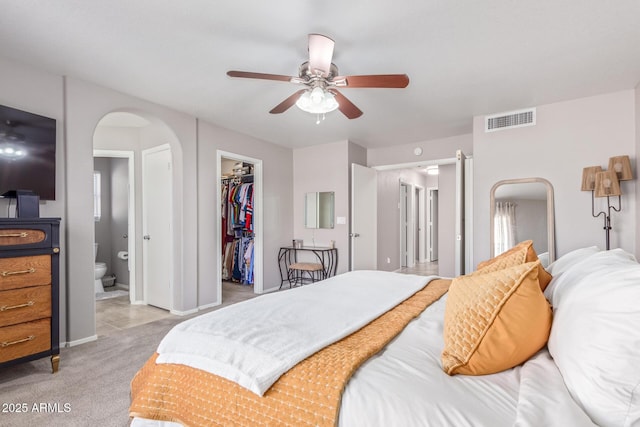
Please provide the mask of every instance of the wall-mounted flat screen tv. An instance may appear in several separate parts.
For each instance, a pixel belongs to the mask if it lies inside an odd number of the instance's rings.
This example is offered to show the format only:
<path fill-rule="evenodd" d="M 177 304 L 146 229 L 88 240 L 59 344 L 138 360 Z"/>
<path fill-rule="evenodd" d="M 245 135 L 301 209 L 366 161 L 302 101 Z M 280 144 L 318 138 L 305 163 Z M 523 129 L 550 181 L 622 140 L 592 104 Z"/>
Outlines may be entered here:
<path fill-rule="evenodd" d="M 37 194 L 41 200 L 55 200 L 56 139 L 56 120 L 54 119 L 0 105 L 0 195 L 16 190 L 27 190 Z"/>

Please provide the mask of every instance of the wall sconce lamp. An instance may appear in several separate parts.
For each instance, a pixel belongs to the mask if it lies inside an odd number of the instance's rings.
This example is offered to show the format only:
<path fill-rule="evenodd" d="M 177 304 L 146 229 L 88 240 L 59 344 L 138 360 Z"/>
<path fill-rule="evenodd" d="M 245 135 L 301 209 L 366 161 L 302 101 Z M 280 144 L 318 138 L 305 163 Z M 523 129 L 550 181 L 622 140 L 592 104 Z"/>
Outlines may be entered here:
<path fill-rule="evenodd" d="M 606 250 L 610 250 L 611 211 L 620 212 L 622 208 L 621 203 L 621 188 L 619 182 L 633 179 L 629 156 L 622 156 L 610 157 L 608 170 L 604 170 L 599 166 L 593 166 L 584 168 L 582 178 L 582 191 L 592 191 L 592 216 L 596 218 L 602 215 L 604 219 L 604 228 L 606 236 Z M 606 198 L 606 209 L 596 213 L 595 210 L 595 198 Z M 611 204 L 611 198 L 617 197 L 617 206 Z"/>

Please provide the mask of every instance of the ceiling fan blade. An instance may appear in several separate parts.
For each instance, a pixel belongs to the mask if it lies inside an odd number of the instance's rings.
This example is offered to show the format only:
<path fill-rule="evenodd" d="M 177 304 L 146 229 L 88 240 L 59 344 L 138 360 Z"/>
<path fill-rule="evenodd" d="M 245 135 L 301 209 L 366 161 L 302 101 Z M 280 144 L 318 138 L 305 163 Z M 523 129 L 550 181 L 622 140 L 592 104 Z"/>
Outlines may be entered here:
<path fill-rule="evenodd" d="M 343 95 L 338 91 L 334 89 L 328 90 L 334 95 L 339 106 L 338 108 L 346 117 L 350 119 L 354 119 L 360 117 L 363 113 L 359 108 Z"/>
<path fill-rule="evenodd" d="M 284 112 L 294 105 L 298 99 L 307 89 L 303 89 L 296 92 L 292 95 L 287 98 L 282 102 L 275 107 L 269 112 L 272 114 L 279 114 Z"/>
<path fill-rule="evenodd" d="M 334 78 L 335 85 L 339 87 L 358 88 L 405 88 L 409 83 L 409 77 L 405 74 L 390 74 L 386 75 L 371 75 L 349 76 L 339 76 Z"/>
<path fill-rule="evenodd" d="M 294 79 L 299 79 L 296 77 L 287 76 L 283 75 L 269 74 L 252 72 L 236 71 L 228 71 L 227 75 L 231 77 L 246 78 L 272 80 L 290 82 Z"/>
<path fill-rule="evenodd" d="M 309 69 L 314 73 L 319 72 L 324 77 L 328 76 L 331 66 L 335 42 L 331 39 L 325 36 L 318 34 L 309 34 L 308 39 L 309 63 Z"/>

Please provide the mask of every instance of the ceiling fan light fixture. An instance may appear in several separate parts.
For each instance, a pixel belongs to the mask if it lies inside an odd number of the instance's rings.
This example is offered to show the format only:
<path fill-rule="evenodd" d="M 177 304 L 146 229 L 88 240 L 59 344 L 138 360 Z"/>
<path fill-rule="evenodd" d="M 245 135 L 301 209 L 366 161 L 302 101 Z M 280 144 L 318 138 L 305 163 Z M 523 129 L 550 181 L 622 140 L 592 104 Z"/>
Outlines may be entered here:
<path fill-rule="evenodd" d="M 406 74 L 354 75 L 348 76 L 340 75 L 337 66 L 332 62 L 335 42 L 328 37 L 320 34 L 309 34 L 308 44 L 309 60 L 302 63 L 298 69 L 298 77 L 291 76 L 232 70 L 227 72 L 228 77 L 236 77 L 287 82 L 306 86 L 306 88 L 297 91 L 269 111 L 270 114 L 280 114 L 286 111 L 294 105 L 306 112 L 316 115 L 319 123 L 326 113 L 339 109 L 341 113 L 349 119 L 355 119 L 362 116 L 363 112 L 336 88 L 406 88 L 410 81 Z"/>
<path fill-rule="evenodd" d="M 6 142 L 0 144 L 0 157 L 7 159 L 12 160 L 18 159 L 26 156 L 27 152 L 23 149 L 15 146 Z"/>
<path fill-rule="evenodd" d="M 324 91 L 319 87 L 315 87 L 311 92 L 309 96 L 311 101 L 314 105 L 319 105 L 323 102 L 324 98 Z"/>
<path fill-rule="evenodd" d="M 425 170 L 428 175 L 438 175 L 439 173 L 439 167 L 436 165 L 432 165 L 434 166 L 428 166 Z"/>
<path fill-rule="evenodd" d="M 333 94 L 319 87 L 315 87 L 315 88 L 308 90 L 301 95 L 296 102 L 297 107 L 306 112 L 313 114 L 324 114 L 336 110 L 339 106 Z"/>

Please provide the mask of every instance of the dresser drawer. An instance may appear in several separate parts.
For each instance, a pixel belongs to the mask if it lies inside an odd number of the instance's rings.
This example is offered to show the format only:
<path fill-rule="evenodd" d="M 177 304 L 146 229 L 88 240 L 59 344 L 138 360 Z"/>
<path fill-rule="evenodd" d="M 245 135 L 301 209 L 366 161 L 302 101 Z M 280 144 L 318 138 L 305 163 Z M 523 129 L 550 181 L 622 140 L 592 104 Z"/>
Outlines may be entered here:
<path fill-rule="evenodd" d="M 0 247 L 10 246 L 15 248 L 28 247 L 32 248 L 45 247 L 49 247 L 51 243 L 48 238 L 50 231 L 50 226 L 46 225 L 40 228 L 6 228 L 0 229 Z"/>
<path fill-rule="evenodd" d="M 31 286 L 46 285 L 51 284 L 51 255 L 37 255 L 11 258 L 0 258 L 0 291 Z"/>
<path fill-rule="evenodd" d="M 0 363 L 49 350 L 51 349 L 51 326 L 50 319 L 44 319 L 0 328 Z"/>
<path fill-rule="evenodd" d="M 0 291 L 0 327 L 51 317 L 51 285 L 39 286 L 4 291 Z"/>

